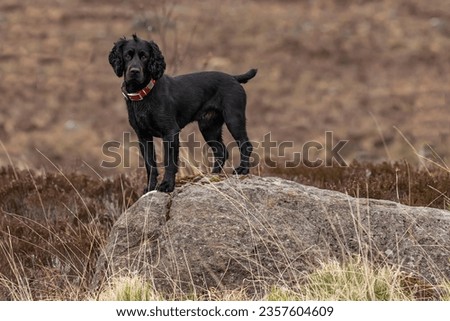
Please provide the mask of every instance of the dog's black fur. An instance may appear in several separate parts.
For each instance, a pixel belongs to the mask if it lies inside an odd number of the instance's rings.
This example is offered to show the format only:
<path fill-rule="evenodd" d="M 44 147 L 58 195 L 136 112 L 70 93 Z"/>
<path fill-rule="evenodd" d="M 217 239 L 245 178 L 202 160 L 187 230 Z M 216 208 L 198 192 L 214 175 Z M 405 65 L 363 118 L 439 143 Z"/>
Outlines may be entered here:
<path fill-rule="evenodd" d="M 246 104 L 246 94 L 240 83 L 245 83 L 256 75 L 257 69 L 252 69 L 242 75 L 233 76 L 220 72 L 201 72 L 171 77 L 164 75 L 166 65 L 161 51 L 153 41 L 145 41 L 134 35 L 132 39 L 121 38 L 114 45 L 109 55 L 109 61 L 118 77 L 124 76 L 123 90 L 129 93 L 137 92 L 145 87 L 153 80 L 155 84 L 148 95 L 141 101 L 127 101 L 129 121 L 138 136 L 142 155 L 145 161 L 148 178 L 148 184 L 143 193 L 156 189 L 163 192 L 170 192 L 174 190 L 175 184 L 175 176 L 178 169 L 179 137 L 179 131 L 190 122 L 197 121 L 201 132 L 205 140 L 214 152 L 215 161 L 212 173 L 219 173 L 229 155 L 222 140 L 222 127 L 224 122 L 239 146 L 241 159 L 239 167 L 234 170 L 238 174 L 249 174 L 249 160 L 252 150 L 252 145 L 249 141 L 246 130 L 245 108 Z M 153 141 L 153 137 L 159 137 L 163 138 L 165 174 L 161 183 L 157 187 L 157 172 Z"/>

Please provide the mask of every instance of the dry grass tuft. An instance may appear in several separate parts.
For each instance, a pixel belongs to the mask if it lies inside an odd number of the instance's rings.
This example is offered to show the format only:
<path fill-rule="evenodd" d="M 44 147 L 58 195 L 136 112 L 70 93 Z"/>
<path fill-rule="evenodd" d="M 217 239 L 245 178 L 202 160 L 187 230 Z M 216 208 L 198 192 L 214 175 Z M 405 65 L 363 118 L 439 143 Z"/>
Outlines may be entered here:
<path fill-rule="evenodd" d="M 136 276 L 124 277 L 113 279 L 108 287 L 99 296 L 99 300 L 140 301 L 150 300 L 155 301 L 167 299 L 178 300 L 190 300 L 201 301 L 205 300 L 234 301 L 264 300 L 271 301 L 402 301 L 425 300 L 450 300 L 450 288 L 448 282 L 439 287 L 433 287 L 422 280 L 409 275 L 392 266 L 376 266 L 364 257 L 353 257 L 342 263 L 335 261 L 324 262 L 317 270 L 304 276 L 297 284 L 290 287 L 283 285 L 265 285 L 263 296 L 256 296 L 248 292 L 245 288 L 230 290 L 209 289 L 201 294 L 194 293 L 168 297 L 166 293 L 160 293 L 151 286 L 152 282 Z"/>

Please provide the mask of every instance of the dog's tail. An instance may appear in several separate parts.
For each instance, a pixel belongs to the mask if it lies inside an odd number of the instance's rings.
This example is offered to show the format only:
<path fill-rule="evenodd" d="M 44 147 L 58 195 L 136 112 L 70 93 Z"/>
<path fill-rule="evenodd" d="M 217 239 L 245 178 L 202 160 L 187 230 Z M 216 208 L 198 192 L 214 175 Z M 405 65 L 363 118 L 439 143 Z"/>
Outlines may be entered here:
<path fill-rule="evenodd" d="M 257 69 L 250 69 L 247 73 L 239 75 L 234 75 L 233 78 L 234 78 L 240 83 L 246 83 L 251 79 L 257 74 Z"/>

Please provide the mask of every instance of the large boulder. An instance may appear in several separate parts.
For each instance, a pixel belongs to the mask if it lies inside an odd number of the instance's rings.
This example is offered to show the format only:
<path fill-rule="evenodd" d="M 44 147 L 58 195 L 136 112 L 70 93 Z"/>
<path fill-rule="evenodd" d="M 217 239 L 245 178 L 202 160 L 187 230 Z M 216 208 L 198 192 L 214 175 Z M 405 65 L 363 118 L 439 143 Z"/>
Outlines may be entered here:
<path fill-rule="evenodd" d="M 354 198 L 342 193 L 314 188 L 278 178 L 230 178 L 216 183 L 217 177 L 211 177 L 179 187 L 171 195 L 155 192 L 146 194 L 123 214 L 114 225 L 104 252 L 99 259 L 94 284 L 98 285 L 106 277 L 126 273 L 147 275 L 157 289 L 191 291 L 214 287 L 219 288 L 257 287 L 263 284 L 290 284 L 296 282 L 299 276 L 332 258 L 340 260 L 356 255 L 369 258 L 374 262 L 397 265 L 404 270 L 425 278 L 432 283 L 438 283 L 444 278 L 450 279 L 450 212 L 431 208 L 411 207 L 388 201 Z"/>

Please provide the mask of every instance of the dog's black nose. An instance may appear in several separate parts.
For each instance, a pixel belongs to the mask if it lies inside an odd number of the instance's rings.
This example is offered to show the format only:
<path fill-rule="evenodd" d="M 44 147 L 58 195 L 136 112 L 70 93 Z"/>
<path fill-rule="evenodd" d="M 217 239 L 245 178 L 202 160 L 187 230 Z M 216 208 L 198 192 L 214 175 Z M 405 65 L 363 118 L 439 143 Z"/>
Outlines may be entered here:
<path fill-rule="evenodd" d="M 140 69 L 136 67 L 132 67 L 129 69 L 129 73 L 134 74 L 138 74 L 140 73 Z"/>

